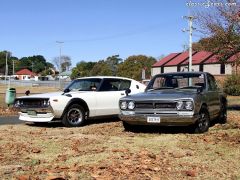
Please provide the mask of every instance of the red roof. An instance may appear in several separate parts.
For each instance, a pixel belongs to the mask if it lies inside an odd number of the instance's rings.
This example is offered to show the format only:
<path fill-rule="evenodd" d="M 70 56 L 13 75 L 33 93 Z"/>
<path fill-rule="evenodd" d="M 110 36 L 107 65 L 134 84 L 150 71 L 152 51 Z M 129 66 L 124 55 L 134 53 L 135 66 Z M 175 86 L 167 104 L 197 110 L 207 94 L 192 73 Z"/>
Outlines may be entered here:
<path fill-rule="evenodd" d="M 199 51 L 201 52 L 198 52 L 192 56 L 192 64 L 199 64 L 206 60 L 211 56 L 214 54 L 211 52 L 203 51 Z M 185 65 L 189 63 L 189 59 L 185 61 L 181 64 L 183 64 Z"/>
<path fill-rule="evenodd" d="M 167 63 L 180 54 L 181 53 L 172 53 L 162 59 L 155 63 L 152 67 L 158 67 L 162 66 Z"/>
<path fill-rule="evenodd" d="M 212 56 L 203 63 L 208 64 L 218 63 L 219 61 L 219 55 L 214 55 Z"/>
<path fill-rule="evenodd" d="M 29 75 L 33 76 L 37 75 L 28 69 L 23 69 L 18 71 L 17 70 L 16 75 Z"/>
<path fill-rule="evenodd" d="M 175 66 L 180 64 L 187 60 L 189 57 L 189 52 L 187 51 L 185 52 L 184 52 L 179 55 L 175 58 L 170 61 L 166 64 L 164 65 L 167 66 Z M 194 55 L 196 52 L 193 52 Z"/>
<path fill-rule="evenodd" d="M 237 54 L 230 57 L 230 58 L 226 61 L 230 63 L 236 61 L 238 59 L 240 59 L 240 53 L 237 53 Z"/>

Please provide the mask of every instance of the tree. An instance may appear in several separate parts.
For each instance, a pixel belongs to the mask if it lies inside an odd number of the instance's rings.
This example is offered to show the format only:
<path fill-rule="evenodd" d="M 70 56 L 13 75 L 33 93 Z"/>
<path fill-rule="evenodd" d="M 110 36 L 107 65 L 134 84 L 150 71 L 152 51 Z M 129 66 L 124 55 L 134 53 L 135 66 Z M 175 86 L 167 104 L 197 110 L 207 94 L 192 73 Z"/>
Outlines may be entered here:
<path fill-rule="evenodd" d="M 156 61 L 156 59 L 152 57 L 148 57 L 143 55 L 139 55 L 135 56 L 132 56 L 128 57 L 125 61 L 118 66 L 118 71 L 117 75 L 132 78 L 138 80 L 142 80 L 142 70 L 145 69 L 146 71 L 146 78 L 150 78 L 151 74 L 151 67 Z"/>
<path fill-rule="evenodd" d="M 228 6 L 224 4 L 234 2 L 230 0 L 224 0 L 221 6 L 210 7 L 213 9 L 210 11 L 195 12 L 195 16 L 197 17 L 197 22 L 200 28 L 200 32 L 206 36 L 198 42 L 193 45 L 193 50 L 204 50 L 211 51 L 219 55 L 221 61 L 224 62 L 232 56 L 237 55 L 240 51 L 240 12 L 239 10 L 240 6 L 239 1 L 235 1 L 236 5 Z M 240 59 L 239 56 L 236 63 L 237 67 L 240 63 Z"/>
<path fill-rule="evenodd" d="M 71 79 L 76 79 L 74 78 L 80 77 L 91 76 L 91 71 L 96 63 L 97 62 L 88 62 L 82 61 L 78 63 L 75 68 L 72 69 Z"/>
<path fill-rule="evenodd" d="M 72 65 L 71 58 L 69 56 L 63 55 L 62 57 L 61 55 L 61 60 L 59 60 L 59 57 L 55 57 L 52 61 L 59 71 L 63 71 L 61 72 L 67 71 L 69 70 L 71 65 Z M 60 68 L 61 66 L 61 70 Z"/>
<path fill-rule="evenodd" d="M 112 72 L 112 75 L 115 76 L 116 76 L 117 72 L 118 63 L 119 65 L 122 61 L 122 59 L 118 56 L 120 55 L 114 55 L 109 57 L 108 57 L 105 62 L 109 67 Z"/>
<path fill-rule="evenodd" d="M 101 60 L 97 62 L 93 67 L 90 73 L 91 73 L 91 75 L 95 76 L 97 75 L 108 76 L 112 75 L 112 70 L 111 70 L 109 65 L 103 60 Z"/>

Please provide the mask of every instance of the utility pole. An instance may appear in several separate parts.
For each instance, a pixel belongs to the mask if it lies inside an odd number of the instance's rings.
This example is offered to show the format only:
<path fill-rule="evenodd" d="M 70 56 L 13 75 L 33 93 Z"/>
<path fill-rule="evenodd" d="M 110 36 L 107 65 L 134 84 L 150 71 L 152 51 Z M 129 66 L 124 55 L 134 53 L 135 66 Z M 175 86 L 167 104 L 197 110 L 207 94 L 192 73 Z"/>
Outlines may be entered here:
<path fill-rule="evenodd" d="M 57 44 L 59 44 L 59 88 L 61 88 L 60 74 L 61 72 L 61 65 L 62 51 L 61 53 L 62 49 L 62 44 L 65 42 L 61 41 L 56 41 Z"/>
<path fill-rule="evenodd" d="M 5 84 L 7 84 L 8 68 L 8 62 L 7 64 L 8 56 L 8 52 L 6 50 L 6 60 L 5 64 L 6 62 L 5 71 Z"/>
<path fill-rule="evenodd" d="M 12 73 L 14 77 L 15 71 L 15 61 L 13 60 L 12 59 L 13 63 L 13 73 Z"/>
<path fill-rule="evenodd" d="M 183 18 L 187 19 L 189 22 L 189 30 L 183 30 L 185 33 L 185 31 L 189 31 L 189 64 L 188 71 L 191 72 L 192 70 L 192 38 L 193 30 L 195 30 L 195 28 L 193 28 L 193 20 L 196 18 L 193 16 L 184 16 Z M 192 82 L 190 78 L 189 85 L 190 87 L 192 84 Z"/>

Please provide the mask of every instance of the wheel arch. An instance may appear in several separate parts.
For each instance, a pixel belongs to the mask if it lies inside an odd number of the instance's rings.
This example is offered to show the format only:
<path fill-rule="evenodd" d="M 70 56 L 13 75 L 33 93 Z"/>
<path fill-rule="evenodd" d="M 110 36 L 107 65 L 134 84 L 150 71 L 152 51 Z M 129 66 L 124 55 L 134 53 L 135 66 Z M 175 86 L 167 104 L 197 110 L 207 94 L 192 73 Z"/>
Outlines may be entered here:
<path fill-rule="evenodd" d="M 89 114 L 89 108 L 87 104 L 83 99 L 79 98 L 74 98 L 69 101 L 64 109 L 63 114 L 62 112 L 61 119 L 62 119 L 64 115 L 67 111 L 70 106 L 74 104 L 76 104 L 81 105 L 84 109 L 86 114 L 85 115 L 87 118 Z"/>

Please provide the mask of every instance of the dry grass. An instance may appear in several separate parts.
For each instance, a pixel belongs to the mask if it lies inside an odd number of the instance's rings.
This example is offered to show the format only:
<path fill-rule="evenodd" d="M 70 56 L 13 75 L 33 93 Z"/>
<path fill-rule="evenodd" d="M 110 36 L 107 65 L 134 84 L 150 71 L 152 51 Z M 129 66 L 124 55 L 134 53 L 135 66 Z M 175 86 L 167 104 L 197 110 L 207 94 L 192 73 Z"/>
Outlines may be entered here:
<path fill-rule="evenodd" d="M 94 122 L 86 126 L 77 128 L 67 128 L 63 127 L 59 124 L 52 124 L 43 126 L 25 125 L 8 125 L 0 126 L 0 176 L 4 179 L 15 179 L 25 177 L 36 179 L 50 179 L 53 177 L 68 179 L 141 179 L 184 179 L 190 177 L 196 177 L 199 179 L 240 179 L 240 168 L 239 164 L 240 160 L 240 113 L 236 111 L 229 111 L 229 123 L 224 125 L 216 125 L 210 128 L 208 133 L 197 135 L 179 132 L 174 134 L 171 129 L 163 133 L 161 130 L 136 133 L 124 132 L 121 122 L 107 122 L 99 124 Z"/>
<path fill-rule="evenodd" d="M 26 124 L 18 125 L 4 125 L 0 126 L 0 175 L 1 179 L 92 179 L 187 179 L 191 178 L 204 179 L 240 179 L 240 111 L 235 109 L 239 107 L 240 97 L 229 97 L 229 104 L 228 123 L 224 125 L 217 124 L 209 129 L 209 132 L 202 134 L 189 134 L 177 128 L 166 128 L 147 130 L 137 133 L 125 132 L 121 122 L 117 121 L 98 123 L 94 121 L 84 127 L 74 128 L 66 128 L 59 124 L 47 124 L 40 126 Z"/>

